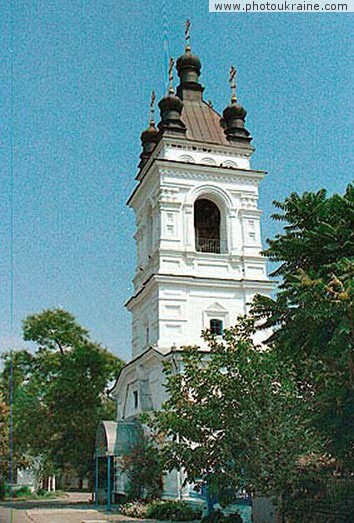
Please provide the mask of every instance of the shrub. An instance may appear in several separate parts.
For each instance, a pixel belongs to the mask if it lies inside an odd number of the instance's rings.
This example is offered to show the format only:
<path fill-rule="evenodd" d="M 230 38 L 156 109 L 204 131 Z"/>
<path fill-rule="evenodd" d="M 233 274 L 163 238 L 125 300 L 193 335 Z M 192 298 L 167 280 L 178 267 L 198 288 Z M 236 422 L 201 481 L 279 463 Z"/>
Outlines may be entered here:
<path fill-rule="evenodd" d="M 120 506 L 120 512 L 124 515 L 130 517 L 145 518 L 147 515 L 147 510 L 148 506 L 144 501 L 136 500 L 134 501 L 128 502 L 121 505 Z"/>
<path fill-rule="evenodd" d="M 234 513 L 226 516 L 219 510 L 218 510 L 207 516 L 202 517 L 201 523 L 243 523 L 243 520 L 239 513 Z"/>
<path fill-rule="evenodd" d="M 3 478 L 0 478 L 0 500 L 4 500 L 6 495 L 7 495 L 7 487 Z"/>
<path fill-rule="evenodd" d="M 155 519 L 159 520 L 182 521 L 191 521 L 196 520 L 201 518 L 201 512 L 193 509 L 187 503 L 180 501 L 154 501 L 149 504 L 147 510 L 146 517 Z"/>
<path fill-rule="evenodd" d="M 123 456 L 122 470 L 126 473 L 128 480 L 127 497 L 132 500 L 144 498 L 148 499 L 161 497 L 163 486 L 163 471 L 160 453 L 158 447 L 145 436 L 142 434 L 138 440 L 134 447 L 132 447 L 127 455 Z"/>
<path fill-rule="evenodd" d="M 13 493 L 13 497 L 16 498 L 26 497 L 30 497 L 32 496 L 32 492 L 30 488 L 27 486 L 22 486 L 17 488 L 16 488 Z"/>

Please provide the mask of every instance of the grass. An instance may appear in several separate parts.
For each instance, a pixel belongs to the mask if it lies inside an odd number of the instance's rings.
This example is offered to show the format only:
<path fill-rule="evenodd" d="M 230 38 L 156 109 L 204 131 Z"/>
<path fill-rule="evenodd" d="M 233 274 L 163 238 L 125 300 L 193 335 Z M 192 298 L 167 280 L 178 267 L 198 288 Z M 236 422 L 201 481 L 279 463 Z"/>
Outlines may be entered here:
<path fill-rule="evenodd" d="M 34 492 L 26 491 L 21 492 L 20 488 L 18 493 L 14 492 L 14 495 L 12 499 L 14 501 L 40 500 L 49 499 L 53 499 L 66 497 L 66 493 L 62 491 L 58 490 L 56 491 L 50 492 L 43 490 L 38 492 Z M 11 498 L 9 496 L 5 496 L 5 501 L 11 501 Z"/>

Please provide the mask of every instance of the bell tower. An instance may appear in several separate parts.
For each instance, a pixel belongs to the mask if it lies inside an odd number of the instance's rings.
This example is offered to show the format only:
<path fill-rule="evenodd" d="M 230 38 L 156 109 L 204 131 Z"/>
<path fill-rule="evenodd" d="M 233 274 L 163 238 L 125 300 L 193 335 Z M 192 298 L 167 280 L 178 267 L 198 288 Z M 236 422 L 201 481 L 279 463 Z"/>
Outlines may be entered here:
<path fill-rule="evenodd" d="M 238 315 L 247 312 L 247 305 L 256 293 L 269 295 L 274 287 L 266 274 L 266 262 L 261 253 L 260 218 L 262 213 L 258 208 L 258 186 L 266 173 L 251 168 L 251 156 L 254 151 L 249 131 L 245 128 L 246 111 L 236 100 L 236 69 L 230 68 L 231 102 L 224 110 L 222 116 L 202 98 L 204 89 L 199 82 L 202 65 L 199 57 L 192 53 L 188 39 L 185 51 L 175 64 L 180 82 L 175 93 L 173 86 L 173 61 L 170 62 L 170 85 L 168 93 L 159 101 L 160 121 L 156 127 L 153 116 L 154 94 L 152 98 L 152 110 L 149 127 L 141 134 L 142 150 L 136 187 L 127 203 L 135 211 L 137 261 L 134 280 L 134 293 L 126 305 L 132 316 L 132 355 L 134 359 L 152 347 L 162 354 L 170 353 L 172 346 L 199 345 L 203 348 L 200 331 L 207 328 L 220 335 L 224 327 L 234 324 Z"/>

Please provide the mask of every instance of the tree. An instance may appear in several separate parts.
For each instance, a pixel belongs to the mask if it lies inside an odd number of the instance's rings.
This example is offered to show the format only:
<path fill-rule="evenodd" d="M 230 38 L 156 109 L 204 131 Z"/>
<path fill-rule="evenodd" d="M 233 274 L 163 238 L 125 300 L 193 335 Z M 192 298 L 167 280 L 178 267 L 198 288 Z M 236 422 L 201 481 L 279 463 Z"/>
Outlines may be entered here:
<path fill-rule="evenodd" d="M 53 309 L 29 316 L 23 323 L 25 339 L 37 342 L 39 346 L 34 354 L 24 351 L 4 354 L 3 387 L 5 397 L 9 388 L 9 378 L 11 359 L 13 371 L 13 393 L 14 447 L 16 456 L 21 457 L 40 458 L 42 469 L 53 470 L 62 470 L 68 467 L 75 470 L 79 478 L 83 478 L 91 470 L 96 428 L 101 419 L 114 419 L 115 406 L 106 393 L 107 386 L 118 374 L 123 365 L 122 361 L 96 343 L 91 341 L 87 331 L 80 326 L 71 314 L 61 309 Z"/>
<path fill-rule="evenodd" d="M 9 409 L 2 396 L 0 391 L 0 483 L 3 477 L 7 477 L 9 469 L 9 460 L 10 456 L 9 441 Z"/>
<path fill-rule="evenodd" d="M 122 471 L 127 475 L 128 483 L 127 495 L 129 499 L 154 498 L 160 498 L 163 490 L 163 468 L 160 453 L 157 445 L 148 437 L 141 432 L 137 442 L 132 448 L 129 453 L 123 456 Z"/>
<path fill-rule="evenodd" d="M 342 469 L 353 470 L 354 464 L 354 187 L 349 185 L 344 195 L 327 196 L 323 189 L 317 193 L 293 194 L 283 203 L 274 202 L 280 211 L 273 217 L 286 223 L 283 232 L 268 242 L 269 246 L 265 253 L 271 260 L 281 264 L 272 274 L 281 277 L 279 289 L 274 299 L 258 296 L 252 310 L 253 315 L 260 321 L 261 325 L 274 330 L 267 344 L 278 352 L 283 361 L 291 362 L 294 366 L 299 383 L 310 384 L 314 392 L 313 423 L 321 432 L 328 443 L 326 449 Z"/>
<path fill-rule="evenodd" d="M 79 325 L 73 315 L 62 309 L 58 308 L 44 310 L 40 313 L 28 316 L 23 322 L 23 334 L 24 340 L 36 342 L 40 347 L 45 347 L 51 350 L 59 350 L 63 355 L 65 348 L 75 347 L 77 344 L 89 339 L 88 336 L 88 331 Z"/>
<path fill-rule="evenodd" d="M 166 366 L 168 399 L 160 412 L 155 413 L 150 423 L 163 439 L 162 449 L 167 469 L 182 468 L 186 473 L 186 481 L 196 482 L 203 480 L 225 500 L 240 488 L 263 494 L 280 494 L 296 476 L 300 457 L 318 451 L 321 447 L 319 439 L 309 425 L 307 410 L 311 408 L 311 390 L 298 388 L 290 365 L 284 366 L 274 351 L 266 351 L 254 346 L 252 339 L 254 328 L 252 320 L 240 319 L 237 326 L 225 331 L 221 340 L 207 332 L 204 335 L 211 350 L 208 357 L 200 353 L 197 348 L 185 348 L 183 355 L 183 373 L 174 374 L 173 366 Z"/>

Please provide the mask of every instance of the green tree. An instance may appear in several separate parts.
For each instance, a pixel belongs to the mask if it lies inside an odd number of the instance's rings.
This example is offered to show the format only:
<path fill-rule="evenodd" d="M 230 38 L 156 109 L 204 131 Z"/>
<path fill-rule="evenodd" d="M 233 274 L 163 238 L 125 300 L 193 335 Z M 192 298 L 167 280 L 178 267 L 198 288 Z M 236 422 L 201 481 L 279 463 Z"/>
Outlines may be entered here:
<path fill-rule="evenodd" d="M 51 350 L 59 350 L 62 355 L 66 349 L 77 346 L 77 344 L 89 339 L 87 330 L 81 327 L 72 314 L 60 308 L 56 309 L 47 309 L 37 314 L 28 316 L 23 322 L 23 334 L 24 340 L 36 342 L 40 347 L 44 347 Z"/>
<path fill-rule="evenodd" d="M 205 335 L 211 353 L 206 357 L 195 348 L 185 348 L 183 355 L 183 373 L 175 373 L 172 365 L 166 366 L 168 399 L 160 412 L 155 413 L 151 422 L 156 431 L 163 436 L 163 455 L 168 469 L 183 468 L 189 481 L 203 480 L 226 501 L 238 488 L 246 488 L 254 492 L 265 494 L 280 494 L 296 476 L 300 456 L 307 455 L 320 449 L 320 442 L 308 422 L 307 410 L 311 404 L 309 400 L 311 391 L 298 388 L 293 376 L 292 366 L 284 366 L 275 352 L 261 350 L 253 344 L 252 337 L 254 329 L 252 320 L 241 319 L 236 326 L 224 332 L 222 341 L 206 332 Z"/>
<path fill-rule="evenodd" d="M 257 296 L 252 312 L 262 325 L 274 329 L 268 343 L 284 361 L 294 365 L 298 381 L 313 388 L 314 409 L 312 418 L 315 427 L 319 429 L 327 441 L 326 451 L 337 460 L 337 465 L 344 469 L 353 470 L 354 462 L 354 187 L 349 185 L 344 195 L 327 196 L 323 189 L 317 193 L 293 194 L 283 203 L 274 202 L 280 211 L 273 218 L 285 222 L 284 231 L 268 242 L 269 247 L 264 253 L 279 265 L 272 275 L 282 277 L 275 299 Z"/>
<path fill-rule="evenodd" d="M 40 457 L 43 470 L 62 470 L 70 466 L 82 478 L 91 471 L 96 427 L 101 419 L 113 419 L 115 414 L 115 404 L 107 397 L 106 390 L 110 382 L 117 377 L 123 362 L 98 344 L 91 341 L 86 330 L 79 325 L 71 314 L 61 309 L 53 309 L 29 316 L 24 322 L 24 338 L 37 342 L 39 346 L 34 354 L 24 351 L 13 352 L 4 355 L 3 390 L 6 397 L 9 386 L 11 359 L 13 371 L 13 393 L 14 445 L 16 457 Z"/>
<path fill-rule="evenodd" d="M 10 451 L 9 446 L 9 409 L 7 403 L 6 405 L 0 390 L 0 483 L 3 478 L 8 476 Z"/>
<path fill-rule="evenodd" d="M 129 499 L 154 498 L 160 498 L 163 490 L 163 467 L 160 452 L 158 446 L 148 437 L 142 433 L 137 442 L 132 448 L 129 453 L 123 456 L 122 470 L 127 475 L 128 481 L 128 485 L 127 494 Z"/>

